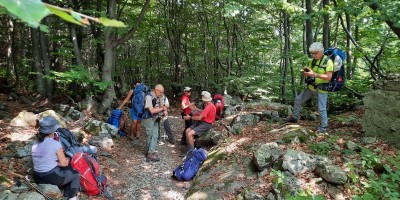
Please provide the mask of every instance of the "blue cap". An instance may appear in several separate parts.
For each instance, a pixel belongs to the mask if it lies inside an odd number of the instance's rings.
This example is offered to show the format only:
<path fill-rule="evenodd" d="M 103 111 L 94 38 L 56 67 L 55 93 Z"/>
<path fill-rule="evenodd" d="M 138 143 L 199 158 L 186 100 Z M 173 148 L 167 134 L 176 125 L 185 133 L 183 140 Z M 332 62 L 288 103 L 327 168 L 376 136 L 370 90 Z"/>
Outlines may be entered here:
<path fill-rule="evenodd" d="M 52 116 L 46 116 L 40 120 L 39 123 L 39 132 L 44 134 L 48 134 L 53 133 L 59 128 L 59 124 L 58 120 L 57 120 Z"/>

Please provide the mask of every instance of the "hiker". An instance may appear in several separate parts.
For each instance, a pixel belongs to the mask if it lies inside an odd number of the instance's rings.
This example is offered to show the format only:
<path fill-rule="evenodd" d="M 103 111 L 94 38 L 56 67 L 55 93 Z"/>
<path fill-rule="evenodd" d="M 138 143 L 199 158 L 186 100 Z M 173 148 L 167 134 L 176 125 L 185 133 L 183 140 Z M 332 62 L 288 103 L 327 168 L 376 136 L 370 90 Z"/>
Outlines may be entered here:
<path fill-rule="evenodd" d="M 191 103 L 190 102 L 190 98 L 192 90 L 190 87 L 185 87 L 184 89 L 184 93 L 181 98 L 181 109 L 183 110 L 182 114 L 182 118 L 183 118 L 185 119 L 185 127 L 182 133 L 181 144 L 186 146 L 186 132 L 185 134 L 186 129 L 190 127 L 192 124 L 192 119 L 188 118 L 189 119 L 186 119 L 183 117 L 185 116 L 191 116 L 192 109 L 190 108 L 194 105 Z"/>
<path fill-rule="evenodd" d="M 157 84 L 154 88 L 145 98 L 145 112 L 149 112 L 151 115 L 144 114 L 142 122 L 145 128 L 147 137 L 146 138 L 146 160 L 147 162 L 151 161 L 155 162 L 160 161 L 156 154 L 156 149 L 159 132 L 159 125 L 163 112 L 167 111 L 167 107 L 163 105 L 164 92 L 164 88 L 161 84 Z"/>
<path fill-rule="evenodd" d="M 215 105 L 212 102 L 211 94 L 207 91 L 203 91 L 202 94 L 202 100 L 204 104 L 204 110 L 201 110 L 193 106 L 192 109 L 201 112 L 200 115 L 196 116 L 187 116 L 189 115 L 184 116 L 185 121 L 190 119 L 199 122 L 197 123 L 193 123 L 190 127 L 185 130 L 186 135 L 187 149 L 189 151 L 194 149 L 194 136 L 199 136 L 199 137 L 204 133 L 205 133 L 211 129 L 214 122 L 215 121 L 216 109 Z"/>
<path fill-rule="evenodd" d="M 78 199 L 78 193 L 80 186 L 80 175 L 77 171 L 73 170 L 69 164 L 69 159 L 65 156 L 63 147 L 57 137 L 55 137 L 55 133 L 59 126 L 59 122 L 52 116 L 46 116 L 37 122 L 39 126 L 39 130 L 36 135 L 36 139 L 32 147 L 32 156 L 35 178 L 35 182 L 38 184 L 53 184 L 63 188 L 64 192 L 63 196 L 67 199 L 74 200 Z"/>
<path fill-rule="evenodd" d="M 171 129 L 170 121 L 168 115 L 168 110 L 170 105 L 169 104 L 168 98 L 164 95 L 163 105 L 168 109 L 164 111 L 162 115 L 162 120 L 166 135 L 167 135 L 167 140 L 170 144 L 174 144 L 175 143 L 173 133 Z M 161 136 L 160 133 L 161 131 L 159 129 L 159 134 L 158 139 L 160 144 L 160 140 Z"/>
<path fill-rule="evenodd" d="M 127 135 L 128 138 L 132 140 L 134 139 L 138 139 L 138 134 L 140 129 L 141 123 L 142 118 L 137 116 L 136 115 L 134 111 L 133 113 L 133 104 L 132 107 L 130 110 L 130 111 L 132 122 L 130 126 L 130 130 L 128 134 Z M 134 87 L 133 89 L 131 89 L 128 93 L 126 97 L 122 103 L 118 108 L 120 111 L 123 107 L 123 106 L 133 98 L 134 90 L 135 86 L 136 87 L 142 83 L 137 82 Z"/>
<path fill-rule="evenodd" d="M 331 79 L 333 72 L 333 62 L 329 59 L 324 68 L 320 67 L 328 57 L 324 55 L 324 48 L 322 43 L 318 42 L 314 42 L 309 46 L 309 51 L 313 59 L 309 62 L 308 67 L 304 68 L 304 76 L 308 77 L 308 85 L 306 89 L 300 94 L 295 98 L 293 115 L 285 119 L 286 122 L 297 123 L 300 117 L 301 105 L 315 95 L 317 95 L 318 101 L 318 109 L 320 117 L 320 124 L 318 130 L 315 131 L 318 133 L 323 133 L 327 131 L 328 123 L 327 108 L 328 92 L 320 89 L 318 89 L 318 85 L 324 83 L 328 83 Z"/>

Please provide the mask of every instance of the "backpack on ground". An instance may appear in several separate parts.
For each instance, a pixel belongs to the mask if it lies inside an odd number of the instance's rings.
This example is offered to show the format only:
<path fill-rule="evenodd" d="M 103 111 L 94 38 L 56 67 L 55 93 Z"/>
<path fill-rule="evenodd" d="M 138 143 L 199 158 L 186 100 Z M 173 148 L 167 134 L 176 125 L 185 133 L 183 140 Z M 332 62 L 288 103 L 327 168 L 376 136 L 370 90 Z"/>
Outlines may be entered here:
<path fill-rule="evenodd" d="M 123 129 L 125 128 L 123 127 L 125 124 L 126 123 L 121 123 L 121 120 L 125 120 L 123 116 L 123 111 L 118 109 L 114 109 L 116 110 L 113 110 L 111 116 L 107 119 L 107 123 L 110 124 L 119 129 L 118 132 L 119 135 L 122 136 L 126 136 L 126 134 Z"/>
<path fill-rule="evenodd" d="M 333 66 L 334 70 L 332 76 L 332 77 L 329 83 L 319 84 L 318 87 L 320 89 L 331 92 L 335 92 L 341 90 L 343 87 L 345 83 L 345 68 L 343 62 L 345 61 L 346 57 L 346 52 L 341 49 L 337 48 L 327 48 L 324 53 L 328 58 L 324 61 L 324 65 L 320 67 L 326 67 L 326 64 L 330 58 L 333 62 Z"/>
<path fill-rule="evenodd" d="M 132 104 L 131 110 L 135 115 L 141 118 L 151 118 L 151 113 L 147 110 L 145 108 L 145 98 L 151 91 L 150 87 L 144 84 L 138 84 L 133 90 L 133 96 L 131 100 L 131 106 Z"/>
<path fill-rule="evenodd" d="M 204 160 L 207 158 L 207 153 L 205 149 L 201 148 L 197 149 L 195 149 L 188 152 L 186 156 L 186 158 L 183 164 L 175 168 L 173 172 L 173 177 L 180 181 L 188 181 L 192 179 L 195 176 Z"/>
<path fill-rule="evenodd" d="M 99 165 L 95 158 L 86 153 L 82 152 L 75 154 L 71 160 L 71 167 L 80 173 L 80 183 L 82 190 L 86 192 L 89 195 L 105 195 L 109 199 L 113 199 L 113 198 L 107 189 L 107 178 L 103 175 L 99 175 Z"/>
<path fill-rule="evenodd" d="M 224 105 L 224 97 L 220 94 L 215 94 L 213 97 L 213 104 L 215 105 L 216 109 L 216 115 L 215 119 L 218 120 L 222 117 L 223 113 Z"/>
<path fill-rule="evenodd" d="M 96 154 L 98 149 L 94 146 L 89 145 L 85 145 L 81 146 L 77 141 L 72 133 L 66 128 L 58 128 L 56 132 L 59 139 L 66 155 L 71 158 L 76 154 L 80 152 L 85 152 L 91 154 Z"/>

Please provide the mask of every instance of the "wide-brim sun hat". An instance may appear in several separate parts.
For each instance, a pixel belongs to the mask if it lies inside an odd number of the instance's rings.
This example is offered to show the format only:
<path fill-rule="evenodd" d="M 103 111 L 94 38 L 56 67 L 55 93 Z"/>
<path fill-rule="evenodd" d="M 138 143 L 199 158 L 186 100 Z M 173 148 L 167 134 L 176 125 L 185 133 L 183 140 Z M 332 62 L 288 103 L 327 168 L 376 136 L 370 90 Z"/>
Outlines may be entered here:
<path fill-rule="evenodd" d="M 193 89 L 189 87 L 185 87 L 184 90 L 184 92 L 187 92 L 192 90 Z"/>
<path fill-rule="evenodd" d="M 46 116 L 39 120 L 39 132 L 43 134 L 47 134 L 54 133 L 59 127 L 59 123 L 57 119 L 56 119 L 52 116 Z"/>
<path fill-rule="evenodd" d="M 205 91 L 204 91 L 200 94 L 202 94 L 202 100 L 205 101 L 211 101 L 212 100 L 211 95 L 209 92 Z"/>

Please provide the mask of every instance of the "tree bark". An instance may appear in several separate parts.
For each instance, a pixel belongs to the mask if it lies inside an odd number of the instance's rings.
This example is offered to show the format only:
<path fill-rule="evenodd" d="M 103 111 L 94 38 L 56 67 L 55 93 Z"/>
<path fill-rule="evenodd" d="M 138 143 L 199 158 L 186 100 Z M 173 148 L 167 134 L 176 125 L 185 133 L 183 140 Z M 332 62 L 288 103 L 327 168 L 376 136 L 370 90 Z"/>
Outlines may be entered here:
<path fill-rule="evenodd" d="M 101 80 L 104 82 L 108 82 L 112 84 L 107 88 L 102 98 L 102 102 L 98 108 L 98 113 L 101 114 L 105 112 L 111 105 L 113 101 L 116 97 L 114 85 L 112 82 L 112 73 L 114 69 L 116 61 L 115 50 L 120 45 L 124 43 L 133 36 L 143 19 L 146 11 L 149 6 L 150 0 L 146 0 L 143 6 L 140 14 L 136 21 L 135 26 L 130 29 L 127 34 L 123 36 L 119 39 L 116 39 L 115 33 L 112 28 L 106 28 L 105 39 L 104 63 L 102 67 Z M 115 19 L 116 0 L 108 0 L 108 6 L 107 10 L 108 18 Z"/>
<path fill-rule="evenodd" d="M 39 42 L 39 32 L 37 29 L 31 28 L 32 47 L 32 51 L 33 63 L 36 75 L 35 74 L 36 90 L 40 95 L 44 96 L 45 94 L 44 82 L 43 77 L 41 61 L 40 53 L 39 48 L 40 47 Z"/>

